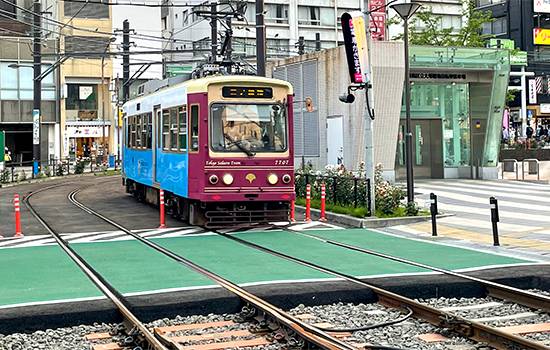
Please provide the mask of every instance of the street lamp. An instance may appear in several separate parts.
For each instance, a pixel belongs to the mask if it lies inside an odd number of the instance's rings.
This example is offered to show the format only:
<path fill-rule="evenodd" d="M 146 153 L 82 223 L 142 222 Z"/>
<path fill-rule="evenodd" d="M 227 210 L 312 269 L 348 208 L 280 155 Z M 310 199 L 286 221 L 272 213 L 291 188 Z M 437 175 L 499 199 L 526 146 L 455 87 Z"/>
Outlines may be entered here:
<path fill-rule="evenodd" d="M 414 2 L 396 4 L 389 6 L 404 20 L 404 45 L 405 67 L 405 96 L 406 118 L 406 133 L 405 137 L 406 159 L 407 189 L 407 199 L 408 203 L 414 202 L 414 183 L 413 174 L 412 151 L 412 140 L 411 121 L 410 106 L 411 102 L 410 91 L 411 87 L 409 73 L 410 69 L 409 64 L 409 53 L 408 30 L 408 21 L 413 14 L 421 7 L 421 4 Z"/>

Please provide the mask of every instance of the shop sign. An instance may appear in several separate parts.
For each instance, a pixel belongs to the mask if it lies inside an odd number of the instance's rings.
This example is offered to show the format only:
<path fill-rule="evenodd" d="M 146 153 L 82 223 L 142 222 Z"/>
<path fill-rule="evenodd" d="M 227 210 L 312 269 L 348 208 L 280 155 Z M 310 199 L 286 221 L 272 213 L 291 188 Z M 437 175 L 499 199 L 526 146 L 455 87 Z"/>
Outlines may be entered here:
<path fill-rule="evenodd" d="M 341 17 L 343 33 L 349 72 L 351 81 L 353 83 L 366 83 L 368 80 L 368 74 L 367 57 L 368 53 L 367 48 L 367 40 L 364 16 L 362 12 L 358 11 L 354 11 L 349 13 L 343 13 Z"/>
<path fill-rule="evenodd" d="M 528 64 L 527 52 L 525 51 L 519 51 L 515 52 L 511 52 L 510 55 L 510 63 L 511 65 L 522 66 L 527 66 Z"/>
<path fill-rule="evenodd" d="M 550 104 L 546 103 L 542 103 L 539 105 L 540 109 L 540 113 L 549 114 L 550 114 Z"/>
<path fill-rule="evenodd" d="M 66 126 L 66 136 L 70 138 L 74 138 L 93 137 L 95 138 L 103 136 L 103 126 Z M 105 126 L 105 137 L 109 137 L 109 126 Z"/>
<path fill-rule="evenodd" d="M 550 1 L 548 0 L 533 0 L 534 2 L 534 12 L 543 13 L 550 13 Z"/>
<path fill-rule="evenodd" d="M 550 29 L 536 28 L 534 28 L 533 31 L 534 44 L 537 45 L 550 45 Z"/>
<path fill-rule="evenodd" d="M 93 87 L 91 86 L 79 86 L 79 99 L 82 100 L 86 100 L 93 92 Z"/>
<path fill-rule="evenodd" d="M 529 86 L 528 90 L 529 100 L 529 104 L 536 104 L 537 102 L 537 95 L 536 82 L 534 79 L 530 79 L 532 80 L 529 80 Z"/>
<path fill-rule="evenodd" d="M 39 145 L 40 143 L 40 111 L 37 109 L 33 109 L 32 115 L 33 117 L 33 145 Z"/>
<path fill-rule="evenodd" d="M 381 41 L 385 40 L 386 24 L 386 0 L 369 0 L 369 12 L 370 16 L 369 27 L 369 31 L 372 39 L 374 40 Z"/>

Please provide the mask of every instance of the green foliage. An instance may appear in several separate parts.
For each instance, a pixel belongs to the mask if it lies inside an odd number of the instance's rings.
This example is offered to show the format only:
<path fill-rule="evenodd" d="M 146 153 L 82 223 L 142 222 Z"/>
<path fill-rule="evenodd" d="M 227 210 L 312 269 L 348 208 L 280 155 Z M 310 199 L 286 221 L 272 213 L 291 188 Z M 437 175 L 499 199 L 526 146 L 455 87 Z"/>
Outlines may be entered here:
<path fill-rule="evenodd" d="M 414 216 L 418 215 L 419 211 L 419 209 L 416 203 L 414 202 L 408 202 L 405 207 L 405 212 L 407 216 Z"/>
<path fill-rule="evenodd" d="M 396 211 L 400 204 L 400 201 L 404 198 L 405 192 L 399 187 L 391 184 L 387 181 L 383 179 L 382 174 L 382 167 L 379 163 L 375 169 L 375 204 L 376 210 L 384 214 L 390 214 Z"/>
<path fill-rule="evenodd" d="M 367 217 L 369 211 L 364 207 L 360 207 L 356 208 L 351 206 L 345 206 L 326 203 L 326 208 L 327 212 L 330 212 L 340 214 L 349 215 L 354 217 L 363 218 Z M 313 208 L 320 209 L 320 200 L 316 199 L 311 199 L 311 207 Z M 305 198 L 296 198 L 296 205 L 305 206 Z"/>
<path fill-rule="evenodd" d="M 460 29 L 456 28 L 442 28 L 442 16 L 433 13 L 431 7 L 423 7 L 414 15 L 409 24 L 409 42 L 414 45 L 428 45 L 446 47 L 485 47 L 487 39 L 493 36 L 481 34 L 483 24 L 494 21 L 490 11 L 484 11 L 476 10 L 475 0 L 462 0 L 463 7 L 462 16 L 464 20 Z M 401 23 L 400 18 L 398 16 L 391 19 L 390 23 Z M 394 39 L 401 39 L 404 35 L 399 35 Z"/>
<path fill-rule="evenodd" d="M 49 166 L 45 166 L 44 169 L 43 174 L 47 177 L 53 176 L 52 175 L 52 170 Z"/>
<path fill-rule="evenodd" d="M 506 106 L 508 106 L 511 101 L 512 103 L 515 99 L 516 93 L 519 93 L 520 90 L 516 89 L 510 89 L 512 90 L 507 90 L 506 94 L 505 101 Z"/>
<path fill-rule="evenodd" d="M 6 183 L 10 182 L 11 177 L 9 176 L 11 175 L 9 170 L 6 167 L 0 174 L 0 182 L 2 183 Z"/>

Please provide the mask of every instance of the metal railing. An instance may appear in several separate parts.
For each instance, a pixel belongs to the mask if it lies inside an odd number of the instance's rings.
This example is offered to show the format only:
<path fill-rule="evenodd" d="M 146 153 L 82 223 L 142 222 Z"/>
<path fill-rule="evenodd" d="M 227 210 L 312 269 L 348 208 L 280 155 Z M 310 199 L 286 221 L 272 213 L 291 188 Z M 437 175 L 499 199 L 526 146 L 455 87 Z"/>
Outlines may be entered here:
<path fill-rule="evenodd" d="M 350 176 L 331 176 L 297 172 L 295 175 L 295 189 L 297 197 L 305 198 L 306 188 L 307 183 L 311 185 L 311 199 L 320 199 L 321 193 L 321 184 L 324 183 L 326 187 L 326 199 L 327 203 L 357 208 L 360 207 L 367 208 L 368 216 L 372 216 L 371 205 L 371 180 L 362 177 Z"/>
<path fill-rule="evenodd" d="M 532 158 L 527 158 L 529 159 L 524 159 L 522 162 L 522 180 L 525 180 L 525 163 L 527 163 L 529 168 L 528 170 L 528 174 L 533 175 L 535 174 L 535 171 L 532 171 L 531 165 L 534 164 L 536 170 L 537 180 L 540 180 L 540 164 L 538 159 Z"/>
<path fill-rule="evenodd" d="M 503 180 L 504 178 L 504 172 L 512 172 L 506 170 L 506 165 L 512 163 L 514 167 L 514 171 L 516 175 L 516 180 L 519 180 L 519 176 L 518 169 L 519 171 L 518 161 L 515 159 L 504 159 L 502 160 L 502 164 L 501 171 Z"/>

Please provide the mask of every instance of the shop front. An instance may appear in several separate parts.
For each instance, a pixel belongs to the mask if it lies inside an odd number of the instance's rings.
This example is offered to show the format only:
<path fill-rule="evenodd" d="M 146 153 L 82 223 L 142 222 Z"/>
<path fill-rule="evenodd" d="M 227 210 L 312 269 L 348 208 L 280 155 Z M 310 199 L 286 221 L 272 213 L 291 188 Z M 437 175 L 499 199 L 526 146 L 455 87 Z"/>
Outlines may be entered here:
<path fill-rule="evenodd" d="M 71 159 L 78 158 L 86 158 L 95 159 L 103 157 L 103 149 L 102 145 L 105 143 L 105 149 L 109 149 L 107 145 L 110 129 L 110 123 L 106 121 L 105 125 L 101 122 L 89 122 L 85 123 L 79 122 L 67 122 L 65 129 L 65 142 L 64 149 L 68 150 Z"/>

